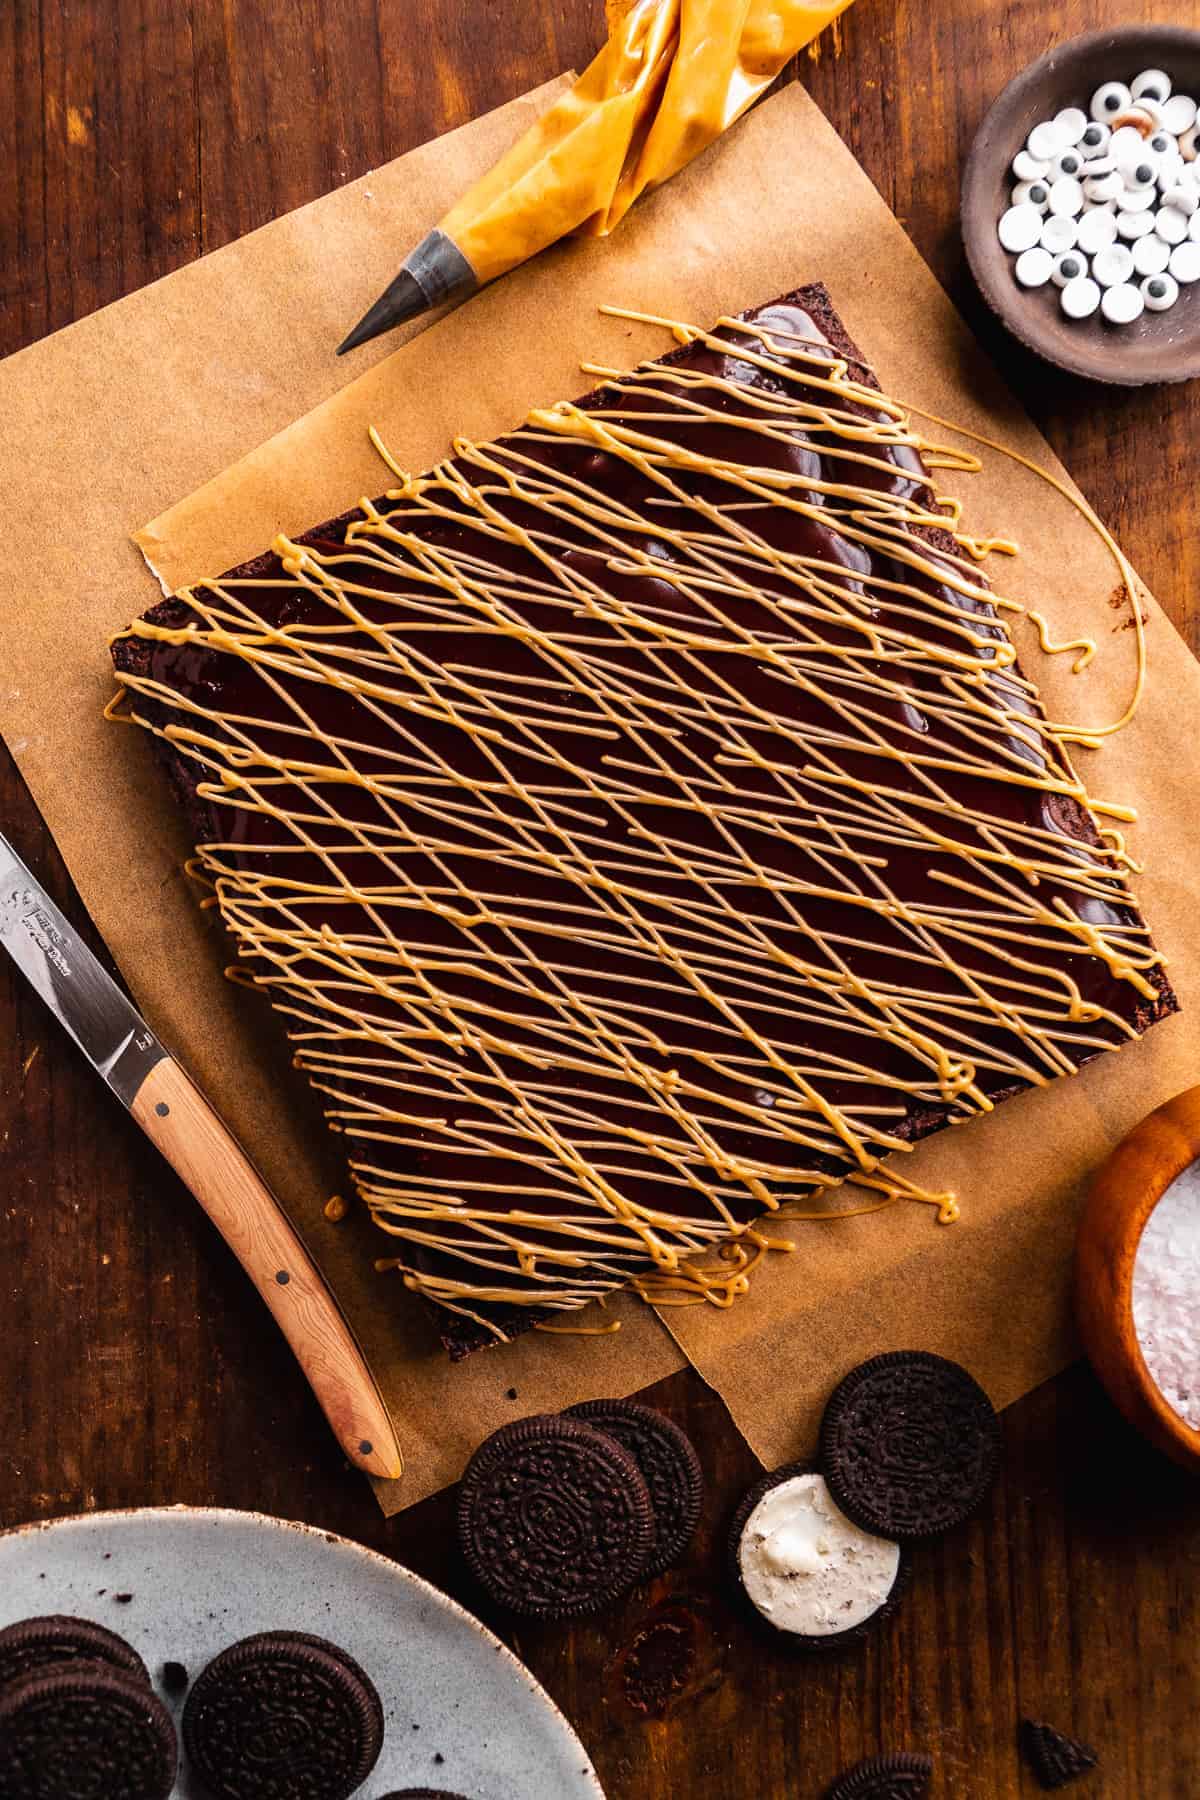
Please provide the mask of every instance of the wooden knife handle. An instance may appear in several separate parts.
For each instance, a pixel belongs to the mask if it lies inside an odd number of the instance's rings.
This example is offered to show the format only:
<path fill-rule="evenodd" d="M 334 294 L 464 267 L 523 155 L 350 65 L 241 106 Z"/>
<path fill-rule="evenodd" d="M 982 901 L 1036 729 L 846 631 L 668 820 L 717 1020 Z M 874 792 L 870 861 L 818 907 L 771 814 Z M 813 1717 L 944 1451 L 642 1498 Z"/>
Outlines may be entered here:
<path fill-rule="evenodd" d="M 179 1064 L 168 1056 L 153 1068 L 131 1103 L 132 1116 L 184 1181 L 248 1273 L 289 1342 L 345 1454 L 353 1464 L 375 1477 L 394 1478 L 402 1474 L 403 1458 L 387 1409 L 354 1335 L 315 1262 L 244 1150 Z"/>

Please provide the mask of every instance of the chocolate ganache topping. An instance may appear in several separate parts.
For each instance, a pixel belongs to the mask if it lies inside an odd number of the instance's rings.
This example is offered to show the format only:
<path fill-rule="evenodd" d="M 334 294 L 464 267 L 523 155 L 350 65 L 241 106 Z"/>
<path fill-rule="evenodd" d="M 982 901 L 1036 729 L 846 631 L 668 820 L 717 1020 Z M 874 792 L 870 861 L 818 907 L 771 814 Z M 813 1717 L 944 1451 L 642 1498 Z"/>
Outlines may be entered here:
<path fill-rule="evenodd" d="M 645 1290 L 767 1213 L 851 1177 L 881 1195 L 922 1194 L 899 1167 L 917 1139 L 1124 1043 L 1176 1004 L 1126 884 L 1127 855 L 1104 819 L 1131 815 L 1091 799 L 1016 659 L 1002 604 L 978 572 L 985 550 L 931 492 L 916 433 L 859 358 L 817 286 L 685 337 L 678 350 L 629 372 L 590 369 L 601 385 L 488 445 L 457 441 L 450 459 L 378 500 L 151 610 L 114 643 L 124 715 L 155 732 L 194 821 L 199 860 L 247 974 L 276 1007 L 407 1284 L 472 1323 L 459 1345 L 579 1306 L 633 1280 Z"/>

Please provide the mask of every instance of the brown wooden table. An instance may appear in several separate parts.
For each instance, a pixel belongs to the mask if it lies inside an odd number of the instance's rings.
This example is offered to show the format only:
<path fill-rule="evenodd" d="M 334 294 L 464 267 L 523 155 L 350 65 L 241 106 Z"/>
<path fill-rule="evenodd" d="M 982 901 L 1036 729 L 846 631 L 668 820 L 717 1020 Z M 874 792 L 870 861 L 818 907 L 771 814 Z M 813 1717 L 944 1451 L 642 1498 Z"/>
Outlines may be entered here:
<path fill-rule="evenodd" d="M 1014 1753 L 1018 1716 L 1042 1716 L 1102 1747 L 1103 1769 L 1081 1791 L 1115 1800 L 1193 1800 L 1200 1795 L 1200 1490 L 1126 1431 L 1085 1369 L 1076 1368 L 1005 1415 L 1005 1469 L 982 1518 L 918 1559 L 914 1589 L 894 1623 L 858 1656 L 800 1665 L 749 1640 L 723 1600 L 717 1565 L 725 1518 L 757 1468 L 716 1399 L 688 1372 L 651 1391 L 700 1443 L 712 1486 L 705 1525 L 689 1561 L 593 1625 L 533 1629 L 485 1615 L 530 1664 L 579 1729 L 613 1800 L 760 1800 L 816 1796 L 841 1765 L 879 1749 L 930 1747 L 938 1760 L 934 1794 L 982 1800 L 1037 1791 Z M 602 35 L 601 0 L 0 0 L 0 354 L 13 350 L 591 55 Z M 309 1520 L 385 1550 L 471 1602 L 453 1554 L 446 1495 L 385 1524 L 365 1483 L 345 1469 L 283 1344 L 200 1213 L 4 963 L 0 982 L 0 1525 L 87 1509 L 170 1502 L 219 1503 Z M 1128 15 L 1118 0 L 858 0 L 837 35 L 800 60 L 799 74 L 852 147 L 1194 648 L 1200 646 L 1200 540 L 1194 526 L 1200 387 L 1131 393 L 1093 389 L 1036 363 L 994 327 L 966 278 L 956 226 L 956 179 L 973 130 L 997 88 L 1052 41 Z M 64 905 L 80 912 L 60 862 L 5 752 L 0 770 L 0 820 Z M 661 1717 L 631 1706 L 639 1666 L 677 1673 L 691 1659 L 684 1690 Z M 1143 0 L 1142 14 L 1200 26 L 1198 0 Z M 798 274 L 820 274 L 820 245 L 797 246 Z"/>

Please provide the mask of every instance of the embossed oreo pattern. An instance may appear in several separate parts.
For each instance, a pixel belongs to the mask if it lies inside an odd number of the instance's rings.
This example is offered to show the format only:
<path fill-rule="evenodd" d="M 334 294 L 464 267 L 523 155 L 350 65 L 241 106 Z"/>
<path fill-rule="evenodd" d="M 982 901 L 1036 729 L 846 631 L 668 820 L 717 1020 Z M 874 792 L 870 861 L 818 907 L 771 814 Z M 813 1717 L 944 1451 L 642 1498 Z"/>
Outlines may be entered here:
<path fill-rule="evenodd" d="M 141 1657 L 122 1637 L 93 1621 L 61 1615 L 47 1615 L 24 1620 L 0 1630 L 0 1687 L 13 1678 L 41 1668 L 83 1661 L 98 1662 L 120 1669 L 136 1679 L 148 1683 L 149 1676 Z"/>
<path fill-rule="evenodd" d="M 346 1800 L 364 1781 L 377 1760 L 383 1741 L 383 1710 L 371 1679 L 346 1653 L 314 1636 L 274 1631 L 247 1638 L 214 1658 L 194 1685 L 184 1712 L 183 1733 L 187 1756 L 217 1800 Z"/>
<path fill-rule="evenodd" d="M 821 1428 L 821 1459 L 828 1483 L 840 1507 L 856 1524 L 879 1535 L 909 1542 L 936 1536 L 963 1521 L 980 1503 L 994 1477 L 999 1451 L 999 1423 L 986 1393 L 964 1368 L 931 1352 L 901 1351 L 876 1356 L 851 1372 L 836 1389 L 826 1409 Z"/>
<path fill-rule="evenodd" d="M 568 1416 L 577 1418 L 612 1437 L 632 1456 L 647 1483 L 655 1518 L 655 1538 L 647 1561 L 641 1572 L 643 1578 L 661 1572 L 680 1557 L 697 1529 L 705 1487 L 700 1462 L 691 1441 L 674 1422 L 656 1410 L 633 1401 L 617 1399 L 583 1402 L 568 1409 Z"/>
<path fill-rule="evenodd" d="M 921 1753 L 903 1753 L 868 1758 L 843 1773 L 826 1792 L 823 1800 L 920 1800 L 927 1792 L 933 1764 L 930 1757 Z"/>
<path fill-rule="evenodd" d="M 458 1529 L 463 1553 L 475 1577 L 498 1603 L 529 1616 L 566 1617 L 593 1611 L 621 1596 L 643 1570 L 654 1540 L 654 1515 L 647 1486 L 633 1458 L 612 1438 L 579 1421 L 553 1414 L 518 1421 L 497 1431 L 479 1447 L 464 1473 L 458 1501 Z"/>
<path fill-rule="evenodd" d="M 78 1662 L 10 1681 L 0 1695 L 0 1792 L 6 1800 L 108 1800 L 166 1800 L 174 1784 L 177 1756 L 175 1729 L 163 1704 L 141 1679 L 101 1663 Z"/>

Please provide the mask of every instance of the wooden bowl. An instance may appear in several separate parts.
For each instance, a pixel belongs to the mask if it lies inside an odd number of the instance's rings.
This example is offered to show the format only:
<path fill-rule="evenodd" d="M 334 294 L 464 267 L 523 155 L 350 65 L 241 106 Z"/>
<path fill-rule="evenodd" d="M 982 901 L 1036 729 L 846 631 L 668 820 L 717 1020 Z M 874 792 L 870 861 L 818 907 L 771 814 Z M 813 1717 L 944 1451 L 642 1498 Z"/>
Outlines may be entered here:
<path fill-rule="evenodd" d="M 1143 1228 L 1168 1185 L 1200 1155 L 1200 1088 L 1186 1090 L 1148 1115 L 1115 1149 L 1094 1177 L 1079 1225 L 1075 1265 L 1075 1299 L 1078 1324 L 1089 1359 L 1117 1407 L 1144 1436 L 1173 1459 L 1200 1473 L 1200 1432 L 1191 1427 L 1168 1405 L 1146 1366 L 1133 1324 L 1132 1293 L 1135 1259 Z"/>
<path fill-rule="evenodd" d="M 1110 78 L 1128 82 L 1144 68 L 1161 68 L 1171 76 L 1173 86 L 1200 100 L 1200 32 L 1180 27 L 1132 25 L 1083 35 L 1053 49 L 1018 75 L 1000 94 L 980 126 L 966 165 L 961 194 L 962 229 L 968 262 L 987 303 L 1020 341 L 1049 361 L 1069 371 L 1100 382 L 1131 386 L 1182 381 L 1200 374 L 1200 282 L 1181 289 L 1179 301 L 1167 312 L 1145 312 L 1131 325 L 1113 328 L 1098 314 L 1077 322 L 1062 314 L 1057 287 L 1025 290 L 1016 283 L 1013 256 L 999 243 L 995 226 L 1011 201 L 1011 162 L 1034 124 L 1068 106 L 1080 106 L 1086 113 L 1094 90 Z"/>

